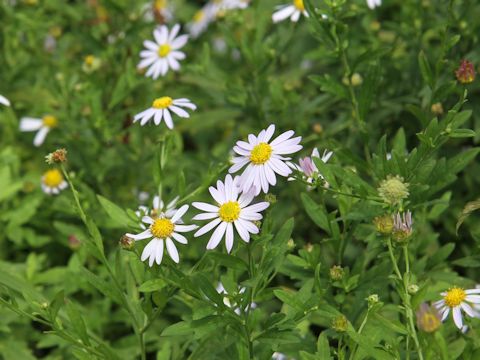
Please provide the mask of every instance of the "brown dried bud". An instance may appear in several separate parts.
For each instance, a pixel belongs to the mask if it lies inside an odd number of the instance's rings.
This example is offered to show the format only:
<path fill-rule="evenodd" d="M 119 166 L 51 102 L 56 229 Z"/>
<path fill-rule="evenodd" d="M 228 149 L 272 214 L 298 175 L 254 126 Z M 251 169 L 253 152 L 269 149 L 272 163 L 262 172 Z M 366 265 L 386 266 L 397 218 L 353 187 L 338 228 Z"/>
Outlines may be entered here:
<path fill-rule="evenodd" d="M 67 161 L 67 150 L 63 148 L 59 149 L 58 149 L 51 153 L 46 156 L 46 162 L 51 165 L 51 164 L 58 163 L 62 163 Z"/>
<path fill-rule="evenodd" d="M 473 64 L 469 61 L 465 59 L 463 59 L 455 73 L 456 76 L 458 81 L 463 84 L 467 84 L 473 82 L 475 78 L 475 70 Z"/>
<path fill-rule="evenodd" d="M 120 240 L 119 243 L 120 247 L 125 250 L 133 250 L 135 246 L 135 240 L 131 238 L 126 235 L 123 235 Z"/>

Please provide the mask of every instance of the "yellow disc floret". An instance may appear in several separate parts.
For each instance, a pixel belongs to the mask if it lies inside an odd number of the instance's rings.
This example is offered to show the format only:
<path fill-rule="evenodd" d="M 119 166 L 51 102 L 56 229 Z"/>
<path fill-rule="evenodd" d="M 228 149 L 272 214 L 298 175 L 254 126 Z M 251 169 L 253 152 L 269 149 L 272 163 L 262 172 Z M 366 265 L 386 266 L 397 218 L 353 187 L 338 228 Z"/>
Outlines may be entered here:
<path fill-rule="evenodd" d="M 84 63 L 89 66 L 92 66 L 94 64 L 95 60 L 95 56 L 91 55 L 87 55 L 84 60 Z"/>
<path fill-rule="evenodd" d="M 269 160 L 271 156 L 272 152 L 272 148 L 271 145 L 267 144 L 268 143 L 261 142 L 253 148 L 250 155 L 250 159 L 255 165 L 263 164 Z"/>
<path fill-rule="evenodd" d="M 425 312 L 427 313 L 422 314 L 420 318 L 418 319 L 421 329 L 429 333 L 433 332 L 438 329 L 441 324 L 441 320 L 434 314 L 430 312 Z"/>
<path fill-rule="evenodd" d="M 305 9 L 304 5 L 303 0 L 294 0 L 293 2 L 295 7 L 300 11 L 305 11 Z"/>
<path fill-rule="evenodd" d="M 193 17 L 193 22 L 197 23 L 203 20 L 205 16 L 205 15 L 204 11 L 200 10 L 198 11 L 197 11 Z"/>
<path fill-rule="evenodd" d="M 166 218 L 158 218 L 154 220 L 153 224 L 151 224 L 150 229 L 151 232 L 154 237 L 163 239 L 169 237 L 172 233 L 174 231 L 174 227 L 175 227 L 171 220 Z"/>
<path fill-rule="evenodd" d="M 225 203 L 220 207 L 220 208 L 218 213 L 221 220 L 225 222 L 233 222 L 239 218 L 241 209 L 239 203 L 236 201 L 230 201 Z"/>
<path fill-rule="evenodd" d="M 57 118 L 51 115 L 47 115 L 42 118 L 43 124 L 43 125 L 48 127 L 51 128 L 55 127 L 58 125 L 58 121 Z"/>
<path fill-rule="evenodd" d="M 166 96 L 164 97 L 158 98 L 153 101 L 152 107 L 158 109 L 163 109 L 167 108 L 173 104 L 173 99 L 170 97 Z"/>
<path fill-rule="evenodd" d="M 64 180 L 62 173 L 57 169 L 52 169 L 47 171 L 46 171 L 43 176 L 43 183 L 47 186 L 51 188 L 55 188 L 59 186 Z"/>
<path fill-rule="evenodd" d="M 444 297 L 445 304 L 451 308 L 459 306 L 465 299 L 466 297 L 466 293 L 462 288 L 454 287 L 447 291 L 447 292 L 445 296 Z"/>
<path fill-rule="evenodd" d="M 169 54 L 171 50 L 171 46 L 168 44 L 162 44 L 164 45 L 160 45 L 158 49 L 158 55 L 163 58 L 164 57 L 165 57 Z"/>

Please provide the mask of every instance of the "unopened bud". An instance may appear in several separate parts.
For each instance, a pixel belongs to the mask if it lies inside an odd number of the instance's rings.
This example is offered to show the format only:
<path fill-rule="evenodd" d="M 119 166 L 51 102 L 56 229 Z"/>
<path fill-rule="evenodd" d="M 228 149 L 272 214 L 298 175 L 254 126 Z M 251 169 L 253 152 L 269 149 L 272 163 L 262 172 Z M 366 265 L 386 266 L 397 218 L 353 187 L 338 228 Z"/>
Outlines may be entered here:
<path fill-rule="evenodd" d="M 63 148 L 53 151 L 55 152 L 50 153 L 45 157 L 47 164 L 62 163 L 66 162 L 67 160 L 67 150 Z"/>
<path fill-rule="evenodd" d="M 442 115 L 444 111 L 442 104 L 439 102 L 438 102 L 431 105 L 431 112 L 436 115 Z"/>
<path fill-rule="evenodd" d="M 288 248 L 290 249 L 294 249 L 295 247 L 295 243 L 293 239 L 289 239 L 287 243 Z"/>
<path fill-rule="evenodd" d="M 357 73 L 354 73 L 351 77 L 351 82 L 352 86 L 358 86 L 362 84 L 363 83 L 363 79 L 361 75 Z"/>
<path fill-rule="evenodd" d="M 277 201 L 277 197 L 273 194 L 266 194 L 265 197 L 265 201 L 271 204 L 275 204 Z"/>
<path fill-rule="evenodd" d="M 389 234 L 392 232 L 394 225 L 393 217 L 390 215 L 386 214 L 384 215 L 375 217 L 373 221 L 376 231 L 382 234 Z"/>
<path fill-rule="evenodd" d="M 133 250 L 135 246 L 135 240 L 131 238 L 126 235 L 123 235 L 120 240 L 119 243 L 122 249 L 127 250 Z"/>
<path fill-rule="evenodd" d="M 317 134 L 321 134 L 323 132 L 323 128 L 321 124 L 319 123 L 315 123 L 312 128 L 315 133 Z"/>
<path fill-rule="evenodd" d="M 342 279 L 344 275 L 344 270 L 341 266 L 337 265 L 335 265 L 330 268 L 330 277 L 332 280 L 337 281 Z"/>
<path fill-rule="evenodd" d="M 72 235 L 71 234 L 68 238 L 68 242 L 69 246 L 72 250 L 76 250 L 80 248 L 81 244 L 81 242 L 76 236 Z"/>
<path fill-rule="evenodd" d="M 389 175 L 386 179 L 382 181 L 377 189 L 380 197 L 382 198 L 385 203 L 392 205 L 396 205 L 409 196 L 409 184 L 404 182 L 403 178 L 399 176 L 393 176 Z"/>
<path fill-rule="evenodd" d="M 370 294 L 366 299 L 368 303 L 368 307 L 370 308 L 377 304 L 379 301 L 379 296 L 376 294 Z"/>
<path fill-rule="evenodd" d="M 416 294 L 419 290 L 419 286 L 415 284 L 409 284 L 407 287 L 407 291 L 412 295 Z"/>
<path fill-rule="evenodd" d="M 338 332 L 345 332 L 348 328 L 348 322 L 347 318 L 343 315 L 342 315 L 335 317 L 332 321 L 332 326 L 331 324 L 332 329 L 333 329 Z"/>

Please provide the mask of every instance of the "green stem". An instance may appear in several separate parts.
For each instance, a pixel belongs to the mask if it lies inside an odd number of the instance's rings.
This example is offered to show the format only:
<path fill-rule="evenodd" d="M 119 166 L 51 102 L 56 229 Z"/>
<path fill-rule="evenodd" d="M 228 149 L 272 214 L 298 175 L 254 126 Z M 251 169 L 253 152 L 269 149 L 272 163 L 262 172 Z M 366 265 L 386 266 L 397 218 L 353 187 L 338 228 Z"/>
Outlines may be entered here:
<path fill-rule="evenodd" d="M 359 336 L 362 332 L 367 322 L 370 310 L 370 308 L 367 308 L 367 311 L 365 316 L 359 328 L 358 332 Z M 358 346 L 358 344 L 355 344 L 351 354 L 350 359 L 354 359 Z"/>

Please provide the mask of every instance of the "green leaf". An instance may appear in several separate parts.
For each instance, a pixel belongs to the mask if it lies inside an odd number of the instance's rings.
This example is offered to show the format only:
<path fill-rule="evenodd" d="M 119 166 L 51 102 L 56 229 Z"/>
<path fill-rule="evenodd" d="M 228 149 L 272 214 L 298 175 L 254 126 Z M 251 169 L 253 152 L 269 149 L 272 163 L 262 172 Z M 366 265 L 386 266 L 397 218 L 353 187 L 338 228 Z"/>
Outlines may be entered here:
<path fill-rule="evenodd" d="M 193 334 L 193 330 L 191 324 L 188 322 L 182 321 L 175 324 L 169 326 L 162 331 L 161 336 L 185 336 Z"/>
<path fill-rule="evenodd" d="M 403 335 L 407 335 L 409 333 L 408 332 L 404 325 L 399 322 L 399 321 L 391 319 L 388 319 L 378 313 L 374 313 L 374 315 L 375 319 L 379 321 L 383 326 L 395 332 Z"/>
<path fill-rule="evenodd" d="M 138 223 L 129 217 L 125 211 L 121 208 L 101 195 L 96 195 L 100 203 L 109 216 L 118 226 L 132 228 L 138 227 Z"/>
<path fill-rule="evenodd" d="M 465 205 L 459 218 L 458 219 L 456 226 L 456 232 L 458 235 L 458 231 L 460 227 L 463 223 L 471 214 L 472 213 L 477 210 L 480 209 L 480 197 L 479 199 L 469 202 Z"/>
<path fill-rule="evenodd" d="M 56 294 L 54 298 L 51 302 L 48 308 L 49 312 L 52 322 L 54 322 L 57 316 L 58 312 L 64 303 L 65 294 L 63 289 Z"/>
<path fill-rule="evenodd" d="M 424 80 L 430 87 L 430 88 L 434 88 L 433 83 L 434 82 L 433 75 L 430 65 L 426 56 L 424 52 L 422 51 L 421 50 L 418 57 L 418 61 L 421 73 Z"/>
<path fill-rule="evenodd" d="M 330 221 L 329 221 L 325 206 L 316 203 L 308 194 L 302 193 L 301 198 L 302 202 L 307 213 L 314 223 L 330 235 L 331 235 Z"/>
<path fill-rule="evenodd" d="M 139 286 L 138 290 L 140 292 L 152 292 L 160 290 L 165 287 L 168 284 L 162 279 L 156 278 L 158 279 L 152 279 L 148 280 Z"/>
<path fill-rule="evenodd" d="M 85 344 L 90 345 L 89 337 L 88 335 L 86 326 L 80 311 L 74 303 L 70 301 L 66 301 L 66 309 L 67 315 L 75 332 Z"/>
<path fill-rule="evenodd" d="M 474 130 L 468 129 L 455 129 L 448 134 L 449 137 L 454 138 L 463 138 L 474 137 L 476 136 L 476 132 Z"/>
<path fill-rule="evenodd" d="M 317 354 L 319 359 L 324 360 L 330 360 L 331 358 L 330 349 L 328 339 L 326 333 L 327 332 L 322 332 L 318 338 L 317 343 Z"/>

